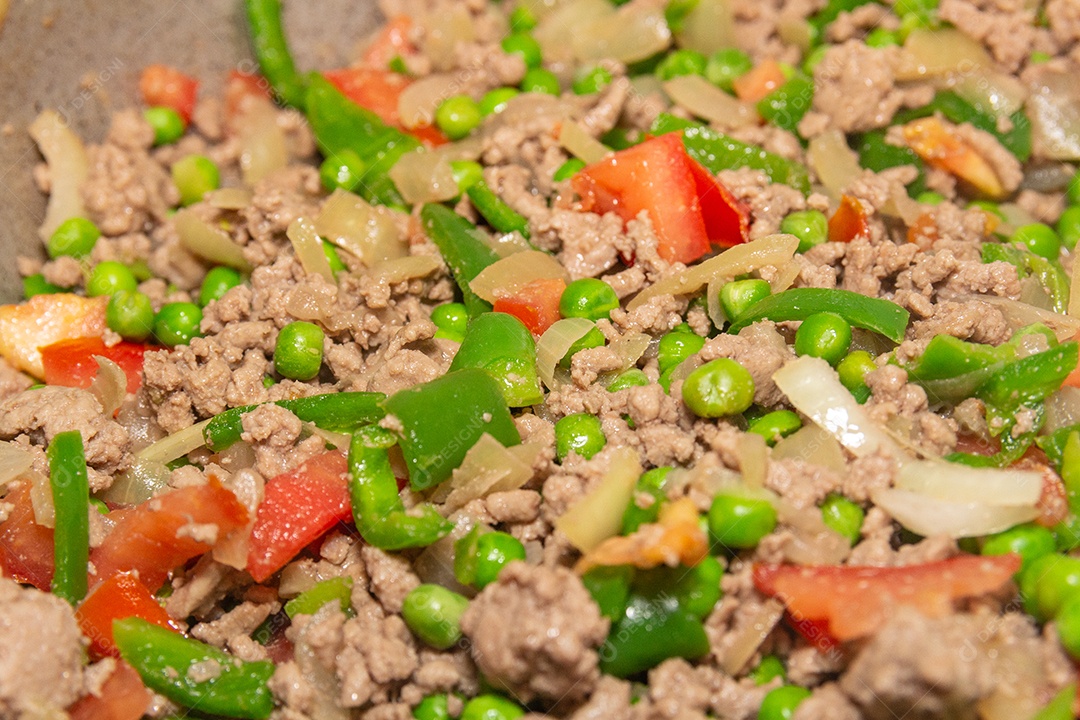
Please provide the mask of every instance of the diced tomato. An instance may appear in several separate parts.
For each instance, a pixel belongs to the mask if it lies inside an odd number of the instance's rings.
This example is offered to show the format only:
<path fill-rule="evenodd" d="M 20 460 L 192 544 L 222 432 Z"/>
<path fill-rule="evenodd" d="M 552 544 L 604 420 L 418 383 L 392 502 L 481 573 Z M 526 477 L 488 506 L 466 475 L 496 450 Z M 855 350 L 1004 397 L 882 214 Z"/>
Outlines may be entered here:
<path fill-rule="evenodd" d="M 559 303 L 566 286 L 565 282 L 558 278 L 541 278 L 529 282 L 512 295 L 497 298 L 493 306 L 494 311 L 510 314 L 518 319 L 537 337 L 541 335 L 553 324 L 560 319 Z"/>
<path fill-rule="evenodd" d="M 840 642 L 829 633 L 828 621 L 823 619 L 812 620 L 804 618 L 798 618 L 789 612 L 784 615 L 788 625 L 797 631 L 808 643 L 816 648 L 821 652 L 827 654 L 837 650 L 840 646 Z"/>
<path fill-rule="evenodd" d="M 242 112 L 248 98 L 258 98 L 270 100 L 271 96 L 269 83 L 259 74 L 234 70 L 229 73 L 226 83 L 224 94 L 225 113 L 227 118 L 233 118 Z"/>
<path fill-rule="evenodd" d="M 76 610 L 76 617 L 83 635 L 90 640 L 89 650 L 92 658 L 97 659 L 107 656 L 119 657 L 119 652 L 114 643 L 112 626 L 114 620 L 137 617 L 164 628 L 180 630 L 167 613 L 137 576 L 131 573 L 119 573 L 102 581 L 88 595 Z"/>
<path fill-rule="evenodd" d="M 740 100 L 751 103 L 756 103 L 785 83 L 787 79 L 780 65 L 774 60 L 765 60 L 732 82 L 733 89 Z"/>
<path fill-rule="evenodd" d="M 431 144 L 437 145 L 447 142 L 446 137 L 438 130 L 429 126 L 418 128 L 407 128 L 402 125 L 398 109 L 399 97 L 412 81 L 406 76 L 386 70 L 370 67 L 360 67 L 326 71 L 322 74 L 347 97 L 358 105 L 375 113 L 387 124 L 407 132 Z"/>
<path fill-rule="evenodd" d="M 408 35 L 412 27 L 412 20 L 406 15 L 397 15 L 389 20 L 372 40 L 364 51 L 361 62 L 368 67 L 385 69 L 396 56 L 405 55 L 414 52 L 415 48 L 409 40 Z"/>
<path fill-rule="evenodd" d="M 106 328 L 105 315 L 108 298 L 103 296 L 88 298 L 70 293 L 39 294 L 20 304 L 0 306 L 0 354 L 19 369 L 40 378 L 45 377 L 39 348 L 70 338 L 100 337 Z"/>
<path fill-rule="evenodd" d="M 109 516 L 116 520 L 116 525 L 100 546 L 92 550 L 90 558 L 99 580 L 121 572 L 137 572 L 140 579 L 152 593 L 162 586 L 171 571 L 191 559 L 203 554 L 212 548 L 213 543 L 198 538 L 200 530 L 213 530 L 208 526 L 216 526 L 216 538 L 222 538 L 247 524 L 248 514 L 243 504 L 214 477 L 206 485 L 181 488 L 151 499 L 133 508 L 114 511 Z"/>
<path fill-rule="evenodd" d="M 97 695 L 89 694 L 78 701 L 67 710 L 71 720 L 139 720 L 146 712 L 152 699 L 152 694 L 144 685 L 138 673 L 130 666 L 123 662 L 118 662 L 113 672 L 105 682 Z"/>
<path fill-rule="evenodd" d="M 828 220 L 828 239 L 832 242 L 849 242 L 858 237 L 868 237 L 869 229 L 866 212 L 859 199 L 846 195 L 842 195 L 838 209 Z"/>
<path fill-rule="evenodd" d="M 710 241 L 727 246 L 745 241 L 745 210 L 708 172 L 687 155 L 680 136 L 676 134 L 666 134 L 615 153 L 585 168 L 573 177 L 572 186 L 581 197 L 583 210 L 605 213 L 613 210 L 627 222 L 643 211 L 647 211 L 657 236 L 659 254 L 668 261 L 689 264 L 709 252 Z"/>
<path fill-rule="evenodd" d="M 263 499 L 258 508 L 251 535 L 247 570 L 257 582 L 262 582 L 290 561 L 305 547 L 336 525 L 351 518 L 351 501 L 346 477 L 347 467 L 344 455 L 336 450 L 312 458 L 295 470 L 275 477 L 266 483 Z"/>
<path fill-rule="evenodd" d="M 101 356 L 118 364 L 127 376 L 127 392 L 135 393 L 141 385 L 144 354 L 150 348 L 143 344 L 122 341 L 108 348 L 100 337 L 87 337 L 60 341 L 41 348 L 45 379 L 47 384 L 84 388 L 88 388 L 98 372 L 99 367 L 93 356 Z"/>
<path fill-rule="evenodd" d="M 172 108 L 184 119 L 185 123 L 189 122 L 194 111 L 199 81 L 171 66 L 157 64 L 144 67 L 140 79 L 139 86 L 144 102 L 149 106 L 164 106 Z"/>
<path fill-rule="evenodd" d="M 827 623 L 828 634 L 841 642 L 874 633 L 899 606 L 911 607 L 931 617 L 940 617 L 952 611 L 953 601 L 961 598 L 978 596 L 996 590 L 1009 581 L 1020 568 L 1021 558 L 1016 553 L 992 557 L 965 555 L 941 561 L 900 567 L 755 565 L 753 572 L 754 584 L 761 593 L 782 599 L 791 615 L 799 621 L 822 621 Z"/>
<path fill-rule="evenodd" d="M 0 525 L 0 565 L 3 575 L 46 591 L 50 589 L 54 568 L 54 535 L 52 529 L 39 525 L 35 522 L 30 493 L 30 482 L 23 482 L 11 489 L 3 500 L 13 506 L 12 511 Z"/>
<path fill-rule="evenodd" d="M 912 121 L 903 127 L 903 134 L 910 148 L 926 162 L 955 176 L 990 198 L 1000 198 L 1007 194 L 1001 180 L 992 166 L 982 154 L 950 128 L 944 125 L 940 119 L 933 116 Z"/>

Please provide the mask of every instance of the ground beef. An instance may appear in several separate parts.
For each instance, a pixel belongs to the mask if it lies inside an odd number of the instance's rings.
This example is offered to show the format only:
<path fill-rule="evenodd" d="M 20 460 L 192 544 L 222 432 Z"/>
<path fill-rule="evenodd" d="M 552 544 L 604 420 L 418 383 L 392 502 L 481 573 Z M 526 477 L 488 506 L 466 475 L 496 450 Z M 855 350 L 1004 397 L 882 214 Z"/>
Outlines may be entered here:
<path fill-rule="evenodd" d="M 599 679 L 597 650 L 607 637 L 608 624 L 576 575 L 563 568 L 536 567 L 515 561 L 504 568 L 496 581 L 487 587 L 473 600 L 461 621 L 462 631 L 472 643 L 471 652 L 478 667 L 487 679 L 526 702 L 537 698 L 550 703 L 574 703 L 587 697 Z"/>
<path fill-rule="evenodd" d="M 773 374 L 794 357 L 794 353 L 783 337 L 777 332 L 776 325 L 770 322 L 759 322 L 740 330 L 737 335 L 722 334 L 707 341 L 698 356 L 705 362 L 722 357 L 733 359 L 747 369 L 753 377 L 755 386 L 755 402 L 766 407 L 772 407 L 783 401 L 785 397 L 772 380 Z"/>
<path fill-rule="evenodd" d="M 1035 10 L 1021 0 L 942 0 L 938 9 L 938 15 L 941 19 L 954 25 L 974 40 L 984 43 L 994 57 L 1007 71 L 1014 72 L 1027 60 L 1033 49 L 1038 32 L 1034 22 Z"/>

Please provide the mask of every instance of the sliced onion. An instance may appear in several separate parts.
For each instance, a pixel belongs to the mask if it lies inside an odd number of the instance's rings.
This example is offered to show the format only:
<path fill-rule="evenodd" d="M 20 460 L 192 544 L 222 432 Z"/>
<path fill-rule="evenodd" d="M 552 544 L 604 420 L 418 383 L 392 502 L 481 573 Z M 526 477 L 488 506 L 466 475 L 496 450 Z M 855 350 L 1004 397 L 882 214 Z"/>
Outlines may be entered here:
<path fill-rule="evenodd" d="M 461 4 L 456 4 L 445 7 L 440 6 L 438 12 L 432 11 L 418 21 L 425 31 L 422 42 L 422 49 L 437 71 L 451 70 L 456 62 L 456 50 L 459 45 L 473 42 L 475 38 L 474 26 L 469 12 L 466 6 Z"/>
<path fill-rule="evenodd" d="M 763 488 L 767 472 L 768 458 L 768 448 L 763 436 L 756 433 L 744 433 L 739 437 L 738 449 L 740 468 L 745 485 L 750 488 L 757 489 Z"/>
<path fill-rule="evenodd" d="M 501 258 L 505 258 L 517 253 L 534 250 L 534 246 L 517 231 L 507 233 L 493 234 L 481 232 L 477 236 Z"/>
<path fill-rule="evenodd" d="M 301 560 L 287 564 L 281 571 L 277 593 L 280 598 L 290 599 L 310 589 L 320 581 L 324 579 L 319 571 L 319 566 L 313 562 Z"/>
<path fill-rule="evenodd" d="M 532 31 L 533 36 L 540 45 L 546 61 L 568 61 L 573 60 L 574 47 L 567 39 L 586 31 L 593 21 L 604 20 L 610 22 L 615 13 L 614 7 L 606 0 L 571 0 L 560 3 L 553 11 L 546 14 Z"/>
<path fill-rule="evenodd" d="M 665 18 L 664 8 L 660 3 L 642 3 L 625 4 L 610 16 L 601 16 L 594 18 L 585 25 L 574 29 L 568 35 L 575 55 L 579 60 L 587 62 L 611 58 L 624 63 L 632 63 L 647 59 L 669 47 L 672 41 L 672 35 Z"/>
<path fill-rule="evenodd" d="M 905 528 L 924 536 L 943 534 L 953 538 L 975 537 L 996 533 L 1036 518 L 1040 512 L 1032 505 L 1015 506 L 990 504 L 981 502 L 951 502 L 900 489 L 879 489 L 871 493 L 871 500 L 884 510 Z"/>
<path fill-rule="evenodd" d="M 423 583 L 436 584 L 469 597 L 475 595 L 475 589 L 461 584 L 457 580 L 453 570 L 454 562 L 454 543 L 476 524 L 470 516 L 459 521 L 452 533 L 440 539 L 423 550 L 413 563 L 413 569 Z"/>
<path fill-rule="evenodd" d="M 776 273 L 769 282 L 771 291 L 774 294 L 781 292 L 790 288 L 802 270 L 796 262 L 789 262 L 777 268 Z"/>
<path fill-rule="evenodd" d="M 391 285 L 417 278 L 425 277 L 439 268 L 439 261 L 433 256 L 417 255 L 419 256 L 406 256 L 381 262 L 373 269 L 372 274 Z"/>
<path fill-rule="evenodd" d="M 785 558 L 790 562 L 801 565 L 838 565 L 850 555 L 851 547 L 850 541 L 825 525 L 821 513 L 816 506 L 798 507 L 782 498 L 778 498 L 774 503 L 777 509 L 778 519 L 788 527 L 790 534 L 789 539 L 783 549 Z"/>
<path fill-rule="evenodd" d="M 302 424 L 303 429 L 312 435 L 317 435 L 333 447 L 347 451 L 351 441 L 351 436 L 347 434 L 332 431 L 321 428 L 314 424 L 306 422 Z"/>
<path fill-rule="evenodd" d="M 569 350 L 572 345 L 587 334 L 596 325 L 586 318 L 571 318 L 560 319 L 550 326 L 538 340 L 536 352 L 538 373 L 541 379 L 549 389 L 554 387 L 555 368 Z"/>
<path fill-rule="evenodd" d="M 1080 388 L 1069 386 L 1064 386 L 1046 400 L 1046 420 L 1043 431 L 1047 433 L 1052 433 L 1059 429 L 1080 423 Z"/>
<path fill-rule="evenodd" d="M 1080 91 L 1077 87 L 1074 73 L 1049 66 L 1039 66 L 1031 75 L 1030 93 L 1026 106 L 1027 114 L 1032 124 L 1032 137 L 1038 155 L 1057 160 L 1080 160 Z"/>
<path fill-rule="evenodd" d="M 718 276 L 709 280 L 706 286 L 706 310 L 709 317 L 715 327 L 722 328 L 729 321 L 720 299 L 720 292 L 724 284 L 731 280 L 725 276 Z"/>
<path fill-rule="evenodd" d="M 98 370 L 88 389 L 97 399 L 107 417 L 112 417 L 121 405 L 127 394 L 127 375 L 116 362 L 100 356 L 93 356 L 98 365 Z"/>
<path fill-rule="evenodd" d="M 451 490 L 445 501 L 445 507 L 448 512 L 453 512 L 475 499 L 482 498 L 493 492 L 499 492 L 517 489 L 524 485 L 533 475 L 532 460 L 527 462 L 519 456 L 522 451 L 513 452 L 514 448 L 507 448 L 485 432 L 467 453 L 461 465 L 454 471 L 449 485 Z M 524 450 L 534 459 L 541 449 L 540 443 L 529 443 Z"/>
<path fill-rule="evenodd" d="M 681 30 L 675 35 L 679 47 L 710 55 L 722 49 L 738 46 L 732 9 L 729 0 L 699 0 L 683 19 Z"/>
<path fill-rule="evenodd" d="M 112 485 L 100 495 L 104 501 L 126 506 L 136 505 L 151 499 L 167 487 L 170 473 L 164 462 L 137 457 L 131 467 L 115 476 Z M 176 456 L 180 457 L 187 452 Z"/>
<path fill-rule="evenodd" d="M 30 495 L 32 508 L 34 515 L 34 523 L 49 528 L 55 528 L 55 508 L 53 500 L 51 483 L 47 476 L 35 470 L 30 470 L 23 476 L 30 484 Z"/>
<path fill-rule="evenodd" d="M 274 172 L 288 165 L 289 155 L 284 131 L 277 123 L 277 110 L 269 99 L 251 95 L 250 102 L 246 104 L 242 120 L 239 124 L 238 150 L 242 181 L 246 186 L 251 187 Z"/>
<path fill-rule="evenodd" d="M 6 486 L 10 482 L 29 470 L 33 464 L 33 457 L 26 449 L 8 441 L 1 441 L 0 446 L 0 487 Z"/>
<path fill-rule="evenodd" d="M 963 72 L 953 86 L 954 90 L 963 98 L 978 108 L 987 112 L 996 118 L 1007 118 L 1022 109 L 1028 96 L 1028 88 L 1014 76 L 1003 73 L 988 66 L 976 68 L 969 72 Z"/>
<path fill-rule="evenodd" d="M 232 210 L 240 210 L 250 205 L 253 195 L 252 191 L 246 188 L 236 187 L 227 187 L 211 191 L 205 195 L 205 201 L 211 206 L 219 209 Z"/>
<path fill-rule="evenodd" d="M 839 200 L 845 189 L 862 174 L 863 170 L 859 165 L 856 153 L 848 146 L 843 134 L 838 130 L 831 130 L 810 139 L 807 153 L 808 164 L 813 170 L 830 195 L 835 200 Z"/>
<path fill-rule="evenodd" d="M 842 447 L 833 436 L 815 424 L 806 425 L 791 435 L 778 441 L 772 451 L 772 458 L 776 460 L 783 459 L 796 459 L 831 470 L 839 474 L 846 473 L 847 466 Z"/>
<path fill-rule="evenodd" d="M 840 382 L 837 374 L 825 360 L 809 356 L 802 356 L 787 363 L 773 375 L 773 380 L 797 410 L 808 417 L 857 457 L 865 457 L 879 452 L 884 452 L 899 460 L 905 459 L 905 454 L 882 427 L 870 418 L 866 410 Z"/>
<path fill-rule="evenodd" d="M 136 455 L 137 459 L 150 462 L 167 463 L 174 461 L 201 447 L 205 444 L 205 438 L 203 432 L 210 420 L 206 420 L 183 429 L 155 442 L 141 451 Z"/>
<path fill-rule="evenodd" d="M 458 196 L 461 190 L 455 180 L 449 157 L 445 153 L 434 152 L 422 147 L 416 150 L 405 154 L 392 167 L 389 174 L 405 200 L 411 204 L 446 201 Z"/>
<path fill-rule="evenodd" d="M 514 294 L 523 286 L 533 281 L 541 279 L 561 279 L 568 283 L 571 279 L 564 266 L 548 253 L 536 250 L 528 250 L 512 254 L 493 263 L 480 272 L 469 284 L 470 289 L 483 299 L 493 303 L 499 298 Z"/>
<path fill-rule="evenodd" d="M 894 487 L 938 499 L 961 503 L 972 502 L 1000 505 L 1034 505 L 1039 499 L 1042 489 L 1042 472 L 1015 469 L 971 467 L 950 462 L 917 460 L 906 464 L 899 473 Z"/>
<path fill-rule="evenodd" d="M 625 370 L 636 365 L 653 340 L 649 335 L 639 332 L 629 332 L 608 344 L 609 349 L 619 356 L 621 361 L 621 368 Z"/>
<path fill-rule="evenodd" d="M 331 242 L 357 257 L 366 265 L 370 267 L 387 260 L 403 257 L 408 254 L 407 246 L 390 211 L 383 208 L 374 208 L 357 195 L 338 189 L 326 200 L 315 222 L 316 231 Z"/>
<path fill-rule="evenodd" d="M 561 146 L 573 155 L 587 164 L 592 164 L 606 157 L 612 150 L 595 138 L 578 122 L 568 120 L 561 124 L 558 140 Z"/>
<path fill-rule="evenodd" d="M 896 79 L 901 80 L 913 80 L 950 75 L 956 73 L 961 74 L 970 72 L 979 67 L 992 67 L 993 63 L 983 46 L 958 29 L 952 28 L 944 28 L 933 30 L 920 28 L 912 31 L 905 42 L 903 48 L 902 60 L 896 71 Z"/>
<path fill-rule="evenodd" d="M 453 76 L 439 73 L 412 82 L 399 94 L 397 108 L 400 121 L 404 127 L 411 129 L 434 124 L 435 113 L 440 104 L 448 97 L 448 89 L 453 82 Z"/>
<path fill-rule="evenodd" d="M 256 520 L 258 507 L 264 496 L 265 481 L 258 472 L 247 469 L 234 473 L 225 485 L 247 509 L 249 520 L 246 527 L 241 528 L 218 540 L 213 549 L 213 558 L 218 562 L 240 570 L 246 569 L 250 546 L 250 534 Z"/>
<path fill-rule="evenodd" d="M 663 84 L 664 91 L 673 102 L 699 117 L 725 128 L 737 128 L 757 122 L 758 116 L 755 110 L 717 87 L 700 75 L 684 75 L 669 80 Z"/>
<path fill-rule="evenodd" d="M 1070 290 L 1068 306 L 1068 317 L 1075 320 L 1080 321 L 1080 262 L 1074 257 L 1070 281 Z"/>
<path fill-rule="evenodd" d="M 628 303 L 627 310 L 632 311 L 643 305 L 651 298 L 668 294 L 677 295 L 694 294 L 704 287 L 714 278 L 733 278 L 738 275 L 748 273 L 768 265 L 779 266 L 791 260 L 798 246 L 798 239 L 791 235 L 775 234 L 730 248 L 715 256 L 698 264 L 667 276 L 643 290 Z"/>
<path fill-rule="evenodd" d="M 1014 299 L 993 295 L 968 296 L 970 301 L 986 303 L 1001 310 L 1011 329 L 1015 331 L 1036 323 L 1043 323 L 1053 330 L 1059 341 L 1064 342 L 1072 339 L 1080 330 L 1080 315 L 1065 315 L 1038 307 Z M 1073 299 L 1070 294 L 1070 304 Z"/>
<path fill-rule="evenodd" d="M 784 604 L 775 598 L 769 598 L 762 603 L 753 617 L 747 620 L 733 635 L 720 660 L 721 668 L 732 677 L 738 676 L 784 615 Z"/>
<path fill-rule="evenodd" d="M 173 222 L 181 243 L 190 252 L 212 263 L 231 267 L 246 273 L 252 270 L 251 265 L 244 259 L 241 247 L 223 230 L 208 223 L 202 219 L 191 209 L 182 209 L 173 216 Z"/>
<path fill-rule="evenodd" d="M 81 140 L 68 126 L 65 121 L 55 110 L 43 110 L 29 125 L 28 130 L 49 167 L 50 183 L 50 194 L 44 219 L 39 228 L 39 237 L 46 242 L 57 227 L 64 221 L 74 217 L 82 217 L 86 215 L 81 193 L 81 189 L 88 175 L 89 162 L 86 151 Z"/>
<path fill-rule="evenodd" d="M 642 470 L 636 451 L 624 446 L 611 451 L 609 468 L 595 488 L 575 503 L 555 521 L 555 526 L 580 551 L 589 552 L 604 540 L 619 533 L 623 514 L 632 497 L 637 480 L 641 474 Z"/>
<path fill-rule="evenodd" d="M 310 275 L 320 276 L 330 284 L 335 284 L 335 279 L 327 258 L 322 246 L 322 242 L 316 229 L 314 223 L 303 217 L 298 217 L 286 228 L 286 234 L 290 241 L 298 259 L 306 272 Z"/>

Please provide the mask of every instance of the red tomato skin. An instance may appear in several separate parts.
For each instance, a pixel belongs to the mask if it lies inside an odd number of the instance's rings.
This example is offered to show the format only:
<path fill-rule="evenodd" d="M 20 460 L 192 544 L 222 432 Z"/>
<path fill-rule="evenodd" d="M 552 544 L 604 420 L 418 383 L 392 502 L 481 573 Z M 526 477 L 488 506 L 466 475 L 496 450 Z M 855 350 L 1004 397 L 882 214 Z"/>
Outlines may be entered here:
<path fill-rule="evenodd" d="M 364 51 L 362 58 L 362 63 L 367 66 L 375 68 L 386 68 L 395 57 L 412 53 L 415 49 L 408 37 L 413 24 L 411 18 L 406 15 L 398 15 L 389 19 L 382 29 L 374 38 Z"/>
<path fill-rule="evenodd" d="M 251 535 L 247 570 L 257 582 L 263 582 L 295 557 L 300 551 L 340 522 L 348 521 L 352 517 L 351 502 L 346 476 L 347 466 L 345 457 L 340 451 L 331 451 L 312 458 L 295 470 L 272 478 L 266 483 L 263 500 L 259 505 Z"/>
<path fill-rule="evenodd" d="M 71 720 L 139 720 L 147 710 L 152 698 L 150 691 L 146 688 L 137 672 L 123 661 L 117 663 L 112 675 L 103 684 L 99 695 L 88 694 L 67 709 Z"/>
<path fill-rule="evenodd" d="M 113 620 L 137 617 L 162 627 L 179 631 L 180 629 L 137 576 L 132 573 L 118 573 L 98 584 L 87 596 L 75 611 L 76 618 L 84 636 L 90 640 L 89 652 L 92 658 L 97 659 L 108 656 L 119 658 L 120 654 L 113 640 L 112 627 Z"/>
<path fill-rule="evenodd" d="M 856 198 L 843 194 L 838 208 L 828 221 L 828 239 L 832 242 L 849 242 L 858 237 L 868 237 L 869 229 L 866 213 L 860 201 Z"/>
<path fill-rule="evenodd" d="M 117 363 L 127 376 L 127 392 L 134 393 L 141 387 L 144 355 L 150 346 L 124 341 L 109 347 L 97 336 L 59 341 L 41 349 L 46 383 L 60 386 L 88 388 L 98 372 L 98 365 L 94 358 L 95 354 Z"/>
<path fill-rule="evenodd" d="M 787 79 L 779 63 L 770 59 L 759 63 L 746 73 L 732 81 L 733 89 L 740 100 L 745 102 L 756 103 L 785 83 Z"/>
<path fill-rule="evenodd" d="M 198 81 L 173 67 L 165 65 L 155 64 L 144 68 L 140 77 L 139 87 L 144 101 L 148 106 L 165 106 L 176 110 L 186 123 L 190 122 L 194 110 L 198 88 Z"/>
<path fill-rule="evenodd" d="M 4 501 L 13 504 L 13 509 L 7 518 L 0 524 L 0 567 L 4 576 L 49 592 L 54 570 L 54 534 L 52 529 L 36 524 L 30 496 L 30 482 L 22 482 L 10 489 Z"/>
<path fill-rule="evenodd" d="M 243 504 L 215 478 L 211 477 L 207 485 L 181 488 L 156 497 L 133 508 L 114 511 L 109 515 L 116 520 L 116 525 L 100 546 L 91 551 L 90 560 L 96 570 L 96 579 L 105 579 L 121 572 L 137 572 L 140 579 L 152 593 L 161 587 L 173 569 L 211 549 L 212 545 L 178 532 L 186 526 L 216 524 L 219 539 L 246 525 L 249 516 Z"/>
<path fill-rule="evenodd" d="M 516 293 L 510 296 L 497 298 L 493 306 L 494 312 L 502 312 L 512 315 L 521 321 L 533 335 L 539 337 L 553 324 L 560 319 L 559 303 L 567 284 L 560 278 L 533 280 L 525 285 Z"/>
<path fill-rule="evenodd" d="M 583 169 L 572 178 L 572 187 L 582 197 L 582 209 L 599 213 L 616 212 L 625 221 L 633 220 L 643 210 L 648 213 L 658 240 L 658 253 L 667 261 L 689 264 L 709 252 L 710 246 L 691 160 L 685 151 L 680 137 L 673 133 L 656 137 L 611 155 Z"/>
<path fill-rule="evenodd" d="M 449 141 L 439 130 L 429 125 L 413 128 L 407 128 L 402 124 L 398 110 L 398 104 L 401 93 L 413 82 L 407 77 L 387 70 L 370 67 L 357 67 L 336 70 L 324 71 L 323 75 L 348 98 L 358 105 L 376 114 L 384 123 L 411 134 L 430 145 L 439 145 Z"/>
<path fill-rule="evenodd" d="M 707 235 L 711 243 L 727 248 L 747 242 L 749 234 L 749 209 L 732 194 L 713 174 L 692 158 L 688 158 L 700 202 Z"/>

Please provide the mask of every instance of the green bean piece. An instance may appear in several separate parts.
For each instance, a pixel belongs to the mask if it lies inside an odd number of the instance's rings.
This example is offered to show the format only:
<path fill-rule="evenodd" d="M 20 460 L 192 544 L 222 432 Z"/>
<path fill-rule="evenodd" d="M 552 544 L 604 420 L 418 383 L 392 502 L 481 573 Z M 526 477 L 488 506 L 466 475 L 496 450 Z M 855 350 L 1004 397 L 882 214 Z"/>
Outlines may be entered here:
<path fill-rule="evenodd" d="M 261 73 L 270 84 L 276 95 L 285 104 L 301 109 L 305 107 L 306 80 L 297 70 L 286 40 L 282 24 L 280 0 L 245 0 L 245 8 L 254 54 L 259 64 Z"/>
<path fill-rule="evenodd" d="M 51 586 L 52 593 L 74 605 L 85 597 L 88 585 L 89 531 L 89 488 L 85 455 L 81 433 L 75 430 L 56 433 L 47 449 L 51 490 L 55 513 L 54 550 L 54 573 Z"/>
<path fill-rule="evenodd" d="M 496 230 L 501 233 L 517 232 L 527 239 L 530 237 L 529 224 L 528 219 L 518 213 L 497 195 L 481 178 L 470 185 L 465 191 L 473 205 L 483 218 Z"/>
<path fill-rule="evenodd" d="M 682 398 L 688 409 L 699 417 L 716 418 L 738 414 L 749 408 L 753 401 L 755 390 L 754 380 L 749 371 L 737 362 L 729 358 L 717 358 L 697 368 L 687 376 L 682 387 Z"/>
<path fill-rule="evenodd" d="M 458 187 L 460 192 L 465 192 L 475 183 L 483 180 L 483 168 L 478 162 L 467 160 L 459 160 L 450 162 L 451 169 L 453 174 L 454 180 Z"/>
<path fill-rule="evenodd" d="M 352 615 L 350 601 L 353 582 L 352 578 L 344 576 L 321 580 L 312 587 L 285 603 L 284 610 L 290 619 L 302 614 L 313 615 L 328 603 L 336 603 L 344 613 Z"/>
<path fill-rule="evenodd" d="M 438 248 L 443 258 L 449 267 L 462 294 L 465 305 L 471 317 L 491 310 L 491 305 L 473 292 L 469 285 L 482 270 L 499 259 L 497 254 L 484 241 L 482 232 L 467 220 L 445 206 L 437 204 L 427 204 L 421 210 L 420 217 L 426 234 Z"/>
<path fill-rule="evenodd" d="M 776 322 L 802 320 L 813 314 L 821 312 L 833 312 L 845 319 L 850 325 L 876 332 L 897 343 L 902 341 L 910 316 L 907 310 L 892 302 L 884 299 L 868 297 L 848 290 L 815 288 L 795 288 L 772 295 L 751 307 L 748 312 L 734 321 L 728 330 L 733 333 L 753 323 L 766 318 Z"/>
<path fill-rule="evenodd" d="M 430 584 L 421 584 L 415 588 L 405 597 L 402 607 L 402 617 L 409 629 L 423 642 L 436 649 L 445 650 L 456 644 L 461 638 L 460 618 L 468 606 L 469 600 L 465 597 L 438 585 Z"/>

